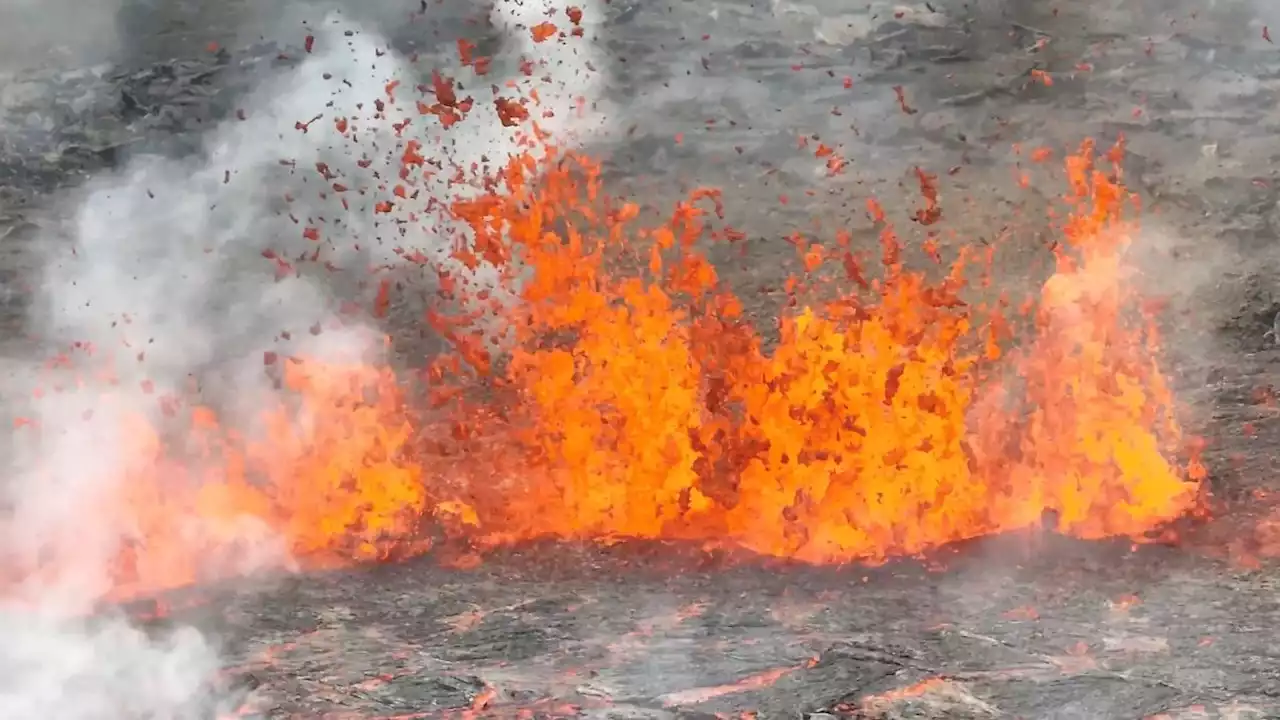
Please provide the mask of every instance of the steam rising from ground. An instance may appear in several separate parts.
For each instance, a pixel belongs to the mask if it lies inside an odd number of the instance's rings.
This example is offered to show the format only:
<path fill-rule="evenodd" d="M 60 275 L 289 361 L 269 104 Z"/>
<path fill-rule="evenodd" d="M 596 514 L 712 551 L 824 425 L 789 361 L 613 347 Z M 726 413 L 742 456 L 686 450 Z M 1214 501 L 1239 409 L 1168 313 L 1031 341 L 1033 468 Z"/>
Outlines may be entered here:
<path fill-rule="evenodd" d="M 410 223 L 406 209 L 376 215 L 374 204 L 389 197 L 407 139 L 422 141 L 423 153 L 447 163 L 435 186 L 423 188 L 419 211 L 428 196 L 457 197 L 470 189 L 448 183 L 450 164 L 464 169 L 501 162 L 516 149 L 514 128 L 502 127 L 484 82 L 471 115 L 443 137 L 434 118 L 413 112 L 415 86 L 431 79 L 368 31 L 331 17 L 315 30 L 314 52 L 300 68 L 267 81 L 241 104 L 247 112 L 210 132 L 198 162 L 146 157 L 90 184 L 75 215 L 71 248 L 53 238 L 30 324 L 49 352 L 67 351 L 70 362 L 38 369 L 20 362 L 15 387 L 45 389 L 23 409 L 28 424 L 16 429 L 5 499 L 11 519 L 0 532 L 6 565 L 31 571 L 0 609 L 0 716 L 7 718 L 196 717 L 203 685 L 219 664 L 213 645 L 190 628 L 155 641 L 120 620 L 68 621 L 92 611 L 107 591 L 111 564 L 131 538 L 133 519 L 121 495 L 130 461 L 126 418 L 140 414 L 163 427 L 162 398 L 199 382 L 237 426 L 252 433 L 254 414 L 275 392 L 262 363 L 267 351 L 333 361 L 369 359 L 385 352 L 384 331 L 371 319 L 340 311 L 343 301 L 370 299 L 369 269 L 396 262 L 399 248 L 421 252 L 447 264 L 454 228 L 446 215 Z M 600 78 L 586 73 L 585 41 L 570 50 L 553 41 L 534 45 L 526 28 L 542 18 L 541 0 L 520 7 L 498 6 L 493 20 L 508 36 L 512 57 L 496 59 L 495 67 L 515 66 L 519 54 L 543 63 L 537 92 L 556 114 L 542 125 L 563 138 L 598 122 L 573 115 L 573 98 L 597 92 Z M 220 539 L 235 551 L 207 559 L 210 578 L 289 566 L 288 554 L 261 523 L 247 517 L 234 528 L 191 525 L 190 533 Z M 374 117 L 374 101 L 387 99 L 386 83 L 398 79 L 407 109 Z M 338 272 L 291 260 L 318 249 Z M 118 383 L 85 372 L 110 360 Z M 497 281 L 481 267 L 470 280 L 483 286 Z M 392 124 L 412 116 L 412 127 L 400 138 Z M 350 119 L 345 135 L 336 127 L 338 118 Z M 303 237 L 313 227 L 319 239 Z"/>

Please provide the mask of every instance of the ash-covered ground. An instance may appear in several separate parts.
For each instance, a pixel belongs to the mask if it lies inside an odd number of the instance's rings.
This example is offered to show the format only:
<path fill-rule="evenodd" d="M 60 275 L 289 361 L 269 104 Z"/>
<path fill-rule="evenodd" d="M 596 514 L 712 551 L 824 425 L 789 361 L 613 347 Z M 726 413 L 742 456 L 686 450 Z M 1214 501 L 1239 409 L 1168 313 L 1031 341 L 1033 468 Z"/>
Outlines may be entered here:
<path fill-rule="evenodd" d="M 1218 518 L 1177 548 L 1077 543 L 1049 535 L 995 539 L 953 549 L 928 563 L 813 569 L 735 558 L 702 558 L 682 547 L 626 545 L 608 550 L 542 546 L 509 552 L 469 571 L 437 567 L 431 559 L 194 593 L 195 607 L 141 626 L 155 638 L 188 621 L 207 633 L 225 669 L 217 689 L 252 695 L 238 713 L 246 717 L 661 717 L 1096 718 L 1280 718 L 1280 680 L 1272 639 L 1278 609 L 1274 569 L 1234 563 L 1258 547 L 1252 523 L 1269 509 L 1258 491 L 1276 490 L 1273 385 L 1278 385 L 1273 321 L 1280 307 L 1272 243 L 1278 196 L 1273 141 L 1280 56 L 1269 38 L 1280 10 L 1243 3 L 945 1 L 902 5 L 831 2 L 615 2 L 595 34 L 613 64 L 604 91 L 616 131 L 588 143 L 614 188 L 659 209 L 698 184 L 724 188 L 727 215 L 750 233 L 744 257 L 722 257 L 727 275 L 741 289 L 777 286 L 793 253 L 782 236 L 798 226 L 865 228 L 864 199 L 878 197 L 905 232 L 920 200 L 913 168 L 939 173 L 946 230 L 967 242 L 1010 232 L 1025 234 L 1028 258 L 1042 252 L 1055 185 L 1027 158 L 1034 147 L 1069 149 L 1086 137 L 1127 139 L 1126 183 L 1145 197 L 1143 264 L 1154 290 L 1171 294 L 1170 363 L 1193 429 L 1205 436 Z M 77 35 L 49 57 L 19 52 L 1 91 L 4 113 L 0 250 L 9 330 L 21 334 L 41 243 L 57 236 L 65 203 L 86 179 L 153 152 L 176 158 L 198 152 L 209 129 L 234 117 L 260 79 L 305 63 L 303 20 L 317 22 L 313 8 L 178 2 L 155 11 L 141 4 L 100 13 L 100 47 Z M 400 22 L 400 6 L 365 18 L 403 52 L 452 57 L 458 33 L 496 48 L 497 38 L 470 8 L 446 7 L 429 32 Z M 3 692 L 13 717 L 175 717 L 201 702 L 200 694 L 124 711 L 114 699 L 46 714 L 19 700 L 35 696 L 16 679 Z M 834 177 L 796 138 L 837 146 L 849 165 Z M 1001 262 L 1008 283 L 1031 286 L 1037 273 L 1014 255 Z M 58 663 L 57 654 L 34 653 L 25 662 Z M 88 678 L 102 648 L 83 655 Z"/>

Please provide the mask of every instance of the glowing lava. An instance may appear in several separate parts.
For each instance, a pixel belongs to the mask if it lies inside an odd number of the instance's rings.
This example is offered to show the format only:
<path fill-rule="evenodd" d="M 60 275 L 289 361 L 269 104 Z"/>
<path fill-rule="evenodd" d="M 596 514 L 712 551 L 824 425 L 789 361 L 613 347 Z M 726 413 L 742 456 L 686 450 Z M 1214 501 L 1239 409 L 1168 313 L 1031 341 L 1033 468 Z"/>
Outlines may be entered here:
<path fill-rule="evenodd" d="M 520 400 L 508 413 L 535 468 L 494 496 L 462 497 L 502 540 L 536 537 L 679 537 L 740 545 L 761 553 L 823 563 L 913 554 L 948 542 L 1037 524 L 1046 510 L 1056 514 L 1060 530 L 1086 538 L 1140 534 L 1192 508 L 1202 470 L 1175 464 L 1182 443 L 1169 392 L 1157 363 L 1158 338 L 1121 263 L 1131 230 L 1120 216 L 1129 195 L 1094 167 L 1091 145 L 1068 163 L 1076 207 L 1058 252 L 1058 269 L 1031 308 L 1034 331 L 1009 353 L 997 347 L 1009 325 L 997 313 L 983 316 L 962 301 L 967 253 L 937 283 L 903 266 L 901 245 L 874 202 L 870 211 L 881 224 L 882 277 L 866 282 L 847 236 L 834 249 L 799 248 L 811 277 L 830 261 L 844 267 L 851 290 L 782 316 L 780 338 L 769 347 L 697 248 L 707 229 L 694 201 L 716 198 L 701 190 L 662 227 L 648 232 L 628 226 L 636 208 L 598 203 L 584 210 L 580 197 L 600 197 L 587 162 L 575 176 L 587 178 L 584 192 L 561 163 L 532 185 L 513 172 L 502 208 L 486 207 L 487 215 L 507 217 L 512 253 L 534 269 L 517 329 L 521 339 L 502 378 Z M 647 273 L 611 271 L 610 259 L 629 255 L 646 261 Z M 1019 377 L 1017 388 L 996 383 L 996 370 Z M 583 227 L 576 219 L 584 216 L 600 228 Z M 798 278 L 793 297 L 808 283 Z"/>
<path fill-rule="evenodd" d="M 304 565 L 332 565 L 423 552 L 442 537 L 480 549 L 532 539 L 676 538 L 818 563 L 883 560 L 978 536 L 1032 526 L 1051 512 L 1061 531 L 1085 538 L 1140 536 L 1196 507 L 1203 471 L 1195 460 L 1179 461 L 1185 445 L 1159 362 L 1159 337 L 1123 261 L 1132 230 L 1121 215 L 1129 195 L 1096 165 L 1088 144 L 1067 163 L 1073 209 L 1056 250 L 1056 271 L 1018 319 L 1003 316 L 1012 302 L 980 307 L 965 302 L 969 275 L 983 271 L 983 253 L 962 250 L 949 268 L 906 267 L 902 244 L 874 201 L 867 208 L 879 227 L 880 272 L 871 272 L 849 233 L 826 245 L 794 239 L 805 273 L 789 282 L 787 303 L 774 318 L 753 318 L 703 253 L 709 243 L 734 241 L 738 232 L 711 229 L 721 213 L 718 192 L 699 189 L 657 228 L 640 227 L 638 207 L 606 196 L 592 161 L 551 151 L 514 158 L 484 196 L 455 201 L 452 212 L 473 231 L 454 259 L 499 267 L 519 302 L 500 306 L 442 275 L 443 307 L 493 308 L 482 318 L 432 311 L 425 321 L 454 343 L 452 353 L 424 361 L 429 371 L 404 378 L 383 367 L 341 366 L 279 357 L 289 407 L 267 408 L 253 432 L 227 426 L 208 408 L 184 408 L 185 438 L 139 424 L 118 509 L 136 531 L 116 562 L 114 581 L 118 597 L 198 582 L 211 557 L 239 555 L 247 517 Z M 408 186 L 432 168 L 415 161 L 401 175 Z M 931 198 L 929 221 L 941 217 Z M 385 282 L 376 304 L 387 304 Z"/>
<path fill-rule="evenodd" d="M 175 456 L 155 432 L 141 427 L 124 503 L 142 538 L 121 552 L 117 581 L 121 595 L 198 581 L 193 558 L 236 551 L 214 532 L 192 538 L 190 517 L 211 529 L 256 517 L 307 565 L 374 560 L 427 549 L 430 536 L 458 536 L 481 548 L 535 538 L 684 538 L 812 562 L 876 561 L 967 538 L 1034 525 L 1050 510 L 1062 531 L 1086 538 L 1141 535 L 1194 507 L 1201 470 L 1178 465 L 1182 439 L 1158 362 L 1158 340 L 1122 264 L 1129 228 L 1119 217 L 1128 195 L 1093 166 L 1089 145 L 1068 165 L 1076 208 L 1058 250 L 1057 271 L 1030 305 L 1031 336 L 1013 339 L 1004 318 L 963 303 L 967 253 L 937 282 L 902 265 L 900 243 L 879 212 L 883 273 L 867 281 L 847 236 L 832 248 L 800 247 L 814 276 L 830 261 L 847 275 L 847 290 L 783 314 L 777 341 L 766 341 L 698 248 L 709 232 L 700 203 L 715 203 L 716 193 L 700 191 L 657 230 L 634 227 L 637 208 L 605 198 L 590 162 L 556 156 L 519 158 L 505 171 L 505 190 L 457 205 L 491 258 L 519 260 L 520 303 L 502 315 L 516 336 L 512 350 L 490 368 L 474 342 L 461 343 L 456 357 L 436 358 L 428 375 L 434 402 L 412 404 L 391 370 L 373 367 L 333 367 L 284 358 L 285 384 L 300 406 L 266 410 L 262 436 L 244 437 L 205 409 L 192 410 L 183 453 Z M 448 326 L 450 337 L 474 340 L 463 319 Z M 791 294 L 819 287 L 798 277 Z M 468 392 L 483 379 L 485 394 Z"/>

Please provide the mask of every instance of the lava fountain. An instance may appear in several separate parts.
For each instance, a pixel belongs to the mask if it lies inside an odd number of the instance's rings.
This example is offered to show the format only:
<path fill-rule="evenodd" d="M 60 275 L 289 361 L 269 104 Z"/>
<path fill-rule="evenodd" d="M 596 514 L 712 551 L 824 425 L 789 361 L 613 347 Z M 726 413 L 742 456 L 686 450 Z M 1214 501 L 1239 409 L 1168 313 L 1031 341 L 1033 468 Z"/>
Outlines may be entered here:
<path fill-rule="evenodd" d="M 111 568 L 112 597 L 122 599 L 209 580 L 207 558 L 237 556 L 249 521 L 306 568 L 368 562 L 426 552 L 442 541 L 476 551 L 541 538 L 573 540 L 676 539 L 813 563 L 876 562 L 979 536 L 1034 526 L 1051 514 L 1059 531 L 1084 538 L 1145 536 L 1200 506 L 1204 470 L 1190 453 L 1160 361 L 1160 333 L 1124 259 L 1134 231 L 1118 168 L 1119 150 L 1099 159 L 1088 142 L 1066 162 L 1069 215 L 1054 249 L 1055 272 L 1036 294 L 982 304 L 969 297 L 989 282 L 990 248 L 961 247 L 948 259 L 931 243 L 926 266 L 912 267 L 883 209 L 866 200 L 879 238 L 841 233 L 827 243 L 791 237 L 803 272 L 792 278 L 774 317 L 750 317 L 732 283 L 708 258 L 707 247 L 744 237 L 725 222 L 719 190 L 697 189 L 661 222 L 643 223 L 638 205 L 607 193 L 593 159 L 557 149 L 542 130 L 537 93 L 520 98 L 495 85 L 494 107 L 503 124 L 524 129 L 526 143 L 496 170 L 454 168 L 484 176 L 445 184 L 431 150 L 406 129 L 384 153 L 399 160 L 399 178 L 371 185 L 381 196 L 369 210 L 411 224 L 444 211 L 462 231 L 444 260 L 405 246 L 399 262 L 435 275 L 437 302 L 418 322 L 448 340 L 449 350 L 436 356 L 344 363 L 265 352 L 260 365 L 284 397 L 247 428 L 221 415 L 194 390 L 155 397 L 180 433 L 137 416 L 124 433 L 125 483 L 107 505 L 134 529 Z M 438 73 L 420 101 L 392 83 L 367 111 L 434 122 L 446 133 L 476 105 Z M 56 555 L 8 571 L 16 579 L 60 572 Z M 397 286 L 382 279 L 367 315 L 382 318 Z M 531 30 L 538 43 L 574 35 L 540 25 Z M 480 267 L 499 279 L 479 286 L 467 278 Z M 17 432 L 47 432 L 34 422 Z"/>

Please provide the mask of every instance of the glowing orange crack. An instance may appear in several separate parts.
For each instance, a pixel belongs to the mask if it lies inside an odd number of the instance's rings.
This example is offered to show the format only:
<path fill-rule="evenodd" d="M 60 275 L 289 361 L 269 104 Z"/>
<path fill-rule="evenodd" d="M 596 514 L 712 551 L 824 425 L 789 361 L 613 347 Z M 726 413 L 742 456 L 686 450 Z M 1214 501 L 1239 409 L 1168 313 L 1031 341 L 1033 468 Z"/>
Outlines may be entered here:
<path fill-rule="evenodd" d="M 765 688 L 775 684 L 781 679 L 798 671 L 811 668 L 817 663 L 815 658 L 799 665 L 775 668 L 750 675 L 736 682 L 729 684 L 691 689 L 665 694 L 658 698 L 664 706 L 671 707 L 700 704 L 727 695 Z"/>

